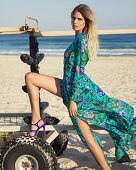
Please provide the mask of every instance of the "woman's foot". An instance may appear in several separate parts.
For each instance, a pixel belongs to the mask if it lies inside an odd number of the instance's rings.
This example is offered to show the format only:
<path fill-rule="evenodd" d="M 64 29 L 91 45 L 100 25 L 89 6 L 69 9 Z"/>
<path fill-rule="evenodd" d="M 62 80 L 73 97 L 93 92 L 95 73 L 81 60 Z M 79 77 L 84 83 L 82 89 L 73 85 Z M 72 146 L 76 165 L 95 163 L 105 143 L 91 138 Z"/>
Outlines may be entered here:
<path fill-rule="evenodd" d="M 43 120 L 41 119 L 39 120 L 36 122 L 35 123 L 32 119 L 31 125 L 31 129 L 30 132 L 25 134 L 26 137 L 33 137 L 37 135 L 40 128 L 44 128 L 43 129 L 45 133 L 45 125 Z"/>

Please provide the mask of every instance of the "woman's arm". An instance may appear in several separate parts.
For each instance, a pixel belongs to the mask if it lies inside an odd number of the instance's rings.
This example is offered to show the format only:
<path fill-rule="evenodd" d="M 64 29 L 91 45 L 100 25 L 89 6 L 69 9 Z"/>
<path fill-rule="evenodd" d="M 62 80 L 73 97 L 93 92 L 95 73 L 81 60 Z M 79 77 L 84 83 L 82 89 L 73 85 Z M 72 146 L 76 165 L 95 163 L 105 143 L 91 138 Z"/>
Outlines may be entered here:
<path fill-rule="evenodd" d="M 74 76 L 72 80 L 71 90 L 70 103 L 69 108 L 70 114 L 71 116 L 75 116 L 77 113 L 77 107 L 76 103 L 80 94 L 81 90 L 82 86 L 83 88 L 82 80 L 84 72 L 84 66 L 83 68 L 85 60 L 87 54 L 86 53 L 86 48 L 87 48 L 85 43 L 86 42 L 82 40 L 82 36 L 77 42 L 76 45 L 75 54 L 76 59 L 74 67 L 75 69 Z"/>

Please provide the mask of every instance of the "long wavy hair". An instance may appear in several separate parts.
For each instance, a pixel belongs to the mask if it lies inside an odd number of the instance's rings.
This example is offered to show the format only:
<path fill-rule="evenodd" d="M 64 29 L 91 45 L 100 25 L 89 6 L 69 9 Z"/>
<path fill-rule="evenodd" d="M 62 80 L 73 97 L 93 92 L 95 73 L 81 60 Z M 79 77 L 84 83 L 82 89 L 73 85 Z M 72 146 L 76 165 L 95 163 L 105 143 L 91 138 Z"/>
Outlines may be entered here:
<path fill-rule="evenodd" d="M 85 27 L 87 28 L 86 33 L 86 34 L 88 41 L 88 56 L 90 61 L 94 61 L 96 59 L 97 55 L 97 53 L 99 45 L 98 37 L 97 26 L 96 21 L 93 14 L 92 10 L 85 4 L 81 4 L 77 6 L 76 6 L 71 13 L 71 19 L 72 17 L 76 11 L 80 13 L 81 13 L 81 14 L 85 20 Z"/>

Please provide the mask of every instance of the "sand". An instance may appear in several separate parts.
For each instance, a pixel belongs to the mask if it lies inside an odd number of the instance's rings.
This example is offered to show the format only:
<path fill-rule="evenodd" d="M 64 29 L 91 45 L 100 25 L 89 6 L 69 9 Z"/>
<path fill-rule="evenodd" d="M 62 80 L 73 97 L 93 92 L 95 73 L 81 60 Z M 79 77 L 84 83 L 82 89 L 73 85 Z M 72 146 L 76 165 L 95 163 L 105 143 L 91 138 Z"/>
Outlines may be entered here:
<path fill-rule="evenodd" d="M 134 108 L 136 114 L 136 57 L 128 57 L 124 59 L 116 57 L 116 59 L 101 58 L 94 62 L 88 62 L 85 73 L 91 78 L 91 80 L 101 87 L 108 96 L 125 101 L 132 105 Z M 0 113 L 26 113 L 31 112 L 28 98 L 27 94 L 23 92 L 21 88 L 25 84 L 24 77 L 25 73 L 30 72 L 30 67 L 26 64 L 22 63 L 19 56 L 0 56 L 0 71 L 1 75 L 0 82 Z M 100 169 L 93 157 L 80 140 L 79 136 L 77 135 L 76 131 L 69 131 L 69 141 L 68 145 L 66 149 L 63 153 L 58 159 L 58 170 L 65 169 L 74 169 L 78 170 L 95 169 Z M 113 166 L 113 170 L 127 170 L 136 168 L 136 141 L 133 142 L 132 149 L 129 150 L 129 154 L 132 160 L 131 163 L 126 163 L 122 164 L 116 163 L 115 159 L 114 150 L 114 145 L 113 141 L 110 137 L 107 132 L 103 130 L 96 131 L 96 133 L 100 138 L 104 144 L 105 148 L 104 147 L 105 154 L 107 154 Z M 49 102 L 49 106 L 46 110 L 46 113 L 56 117 L 60 118 L 64 115 L 68 116 L 68 112 L 62 101 L 62 99 L 46 91 L 41 89 L 41 101 L 45 101 Z M 40 64 L 40 73 L 57 77 L 62 79 L 63 75 L 63 57 L 45 57 Z M 67 123 L 71 123 L 71 119 L 67 119 Z"/>

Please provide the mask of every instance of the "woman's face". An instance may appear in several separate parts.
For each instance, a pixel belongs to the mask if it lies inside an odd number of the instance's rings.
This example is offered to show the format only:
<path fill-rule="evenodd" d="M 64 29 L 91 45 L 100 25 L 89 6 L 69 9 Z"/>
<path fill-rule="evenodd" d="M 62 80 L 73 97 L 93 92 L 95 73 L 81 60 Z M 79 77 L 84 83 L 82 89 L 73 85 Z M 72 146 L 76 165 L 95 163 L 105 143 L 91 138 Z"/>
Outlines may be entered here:
<path fill-rule="evenodd" d="M 73 30 L 75 30 L 77 32 L 81 33 L 82 31 L 85 26 L 85 20 L 81 14 L 80 12 L 76 11 L 73 15 L 71 19 L 71 22 Z"/>

